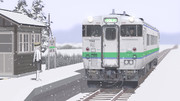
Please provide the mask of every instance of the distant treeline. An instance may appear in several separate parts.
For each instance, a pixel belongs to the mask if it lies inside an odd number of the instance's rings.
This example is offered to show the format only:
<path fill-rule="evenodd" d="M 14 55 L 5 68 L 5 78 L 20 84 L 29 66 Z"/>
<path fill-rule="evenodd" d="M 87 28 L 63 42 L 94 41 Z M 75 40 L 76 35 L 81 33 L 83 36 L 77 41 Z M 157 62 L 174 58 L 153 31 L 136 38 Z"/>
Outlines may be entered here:
<path fill-rule="evenodd" d="M 57 46 L 57 49 L 82 49 L 82 47 L 77 47 L 70 45 L 65 45 L 63 46 Z"/>

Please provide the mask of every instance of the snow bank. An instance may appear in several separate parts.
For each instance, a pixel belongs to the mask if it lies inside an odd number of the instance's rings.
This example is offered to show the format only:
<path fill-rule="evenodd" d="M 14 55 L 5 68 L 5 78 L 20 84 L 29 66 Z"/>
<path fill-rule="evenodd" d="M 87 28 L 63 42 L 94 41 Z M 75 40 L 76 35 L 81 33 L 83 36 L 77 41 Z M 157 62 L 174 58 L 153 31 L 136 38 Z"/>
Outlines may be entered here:
<path fill-rule="evenodd" d="M 160 52 L 168 48 L 171 48 L 175 45 L 160 45 Z"/>
<path fill-rule="evenodd" d="M 156 68 L 149 76 L 145 81 L 144 83 L 140 85 L 140 87 L 134 92 L 136 93 L 132 95 L 128 101 L 180 101 L 179 93 L 180 89 L 180 68 L 179 63 L 180 49 L 176 49 L 178 50 L 172 50 L 164 59 Z M 169 48 L 169 45 L 165 46 L 165 45 L 162 46 L 165 48 Z"/>
<path fill-rule="evenodd" d="M 82 63 L 78 63 L 80 64 L 77 64 L 66 66 L 59 68 L 43 71 L 40 75 L 41 81 L 36 81 L 31 79 L 34 78 L 35 78 L 35 74 L 30 75 L 17 78 L 13 78 L 5 80 L 0 80 L 0 101 L 24 101 L 25 99 L 35 88 L 43 86 L 51 83 L 54 82 L 68 78 L 80 74 L 74 71 L 76 71 L 84 68 Z M 43 67 L 44 69 L 44 66 Z"/>

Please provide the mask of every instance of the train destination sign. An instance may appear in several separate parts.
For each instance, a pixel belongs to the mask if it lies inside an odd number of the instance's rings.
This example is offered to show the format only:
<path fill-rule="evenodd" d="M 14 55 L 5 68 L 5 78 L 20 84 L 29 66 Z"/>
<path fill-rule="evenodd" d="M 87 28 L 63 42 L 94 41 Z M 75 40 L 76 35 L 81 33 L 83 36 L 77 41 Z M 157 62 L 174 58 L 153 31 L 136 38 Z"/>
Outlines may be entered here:
<path fill-rule="evenodd" d="M 116 18 L 106 18 L 104 19 L 105 23 L 117 23 L 118 21 L 118 19 Z"/>

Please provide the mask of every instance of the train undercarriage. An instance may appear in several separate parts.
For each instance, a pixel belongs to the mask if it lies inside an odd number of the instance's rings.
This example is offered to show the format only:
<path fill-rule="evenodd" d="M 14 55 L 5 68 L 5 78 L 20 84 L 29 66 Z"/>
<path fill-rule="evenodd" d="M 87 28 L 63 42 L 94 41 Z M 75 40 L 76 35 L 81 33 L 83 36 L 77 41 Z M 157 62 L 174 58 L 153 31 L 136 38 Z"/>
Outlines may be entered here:
<path fill-rule="evenodd" d="M 145 66 L 144 67 L 144 68 L 137 70 L 120 70 L 116 68 L 107 68 L 98 70 L 96 69 L 90 70 L 92 69 L 87 69 L 85 70 L 87 81 L 88 86 L 91 87 L 119 87 L 126 86 L 137 87 L 139 83 L 140 78 L 146 75 L 150 70 L 153 66 L 157 65 L 157 60 L 153 60 L 153 61 L 149 63 Z"/>

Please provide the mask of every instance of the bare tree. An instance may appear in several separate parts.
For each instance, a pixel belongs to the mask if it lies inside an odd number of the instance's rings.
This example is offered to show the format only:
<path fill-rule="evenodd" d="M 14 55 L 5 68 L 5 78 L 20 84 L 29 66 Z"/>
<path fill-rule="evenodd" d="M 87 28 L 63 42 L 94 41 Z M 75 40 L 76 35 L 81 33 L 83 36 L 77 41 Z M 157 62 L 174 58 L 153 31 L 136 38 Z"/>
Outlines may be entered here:
<path fill-rule="evenodd" d="M 19 0 L 17 5 L 13 11 L 17 12 L 21 12 L 23 14 L 27 15 L 28 17 L 32 17 L 31 11 L 28 9 L 27 8 L 28 4 L 27 6 L 26 0 Z"/>
<path fill-rule="evenodd" d="M 26 8 L 28 7 L 28 6 L 26 2 L 26 0 L 19 0 L 17 5 L 14 10 L 14 11 L 23 13 L 24 14 L 31 18 L 32 18 L 47 25 L 47 27 L 45 27 L 42 31 L 42 39 L 41 37 L 42 41 L 42 46 L 47 47 L 47 41 L 49 37 L 49 31 L 50 27 L 49 27 L 47 22 L 46 17 L 43 11 L 44 5 L 43 1 L 41 0 L 34 0 L 32 4 L 31 9 Z"/>
<path fill-rule="evenodd" d="M 42 22 L 46 22 L 46 17 L 43 11 L 44 5 L 42 0 L 34 0 L 32 4 L 32 14 L 34 19 Z"/>

